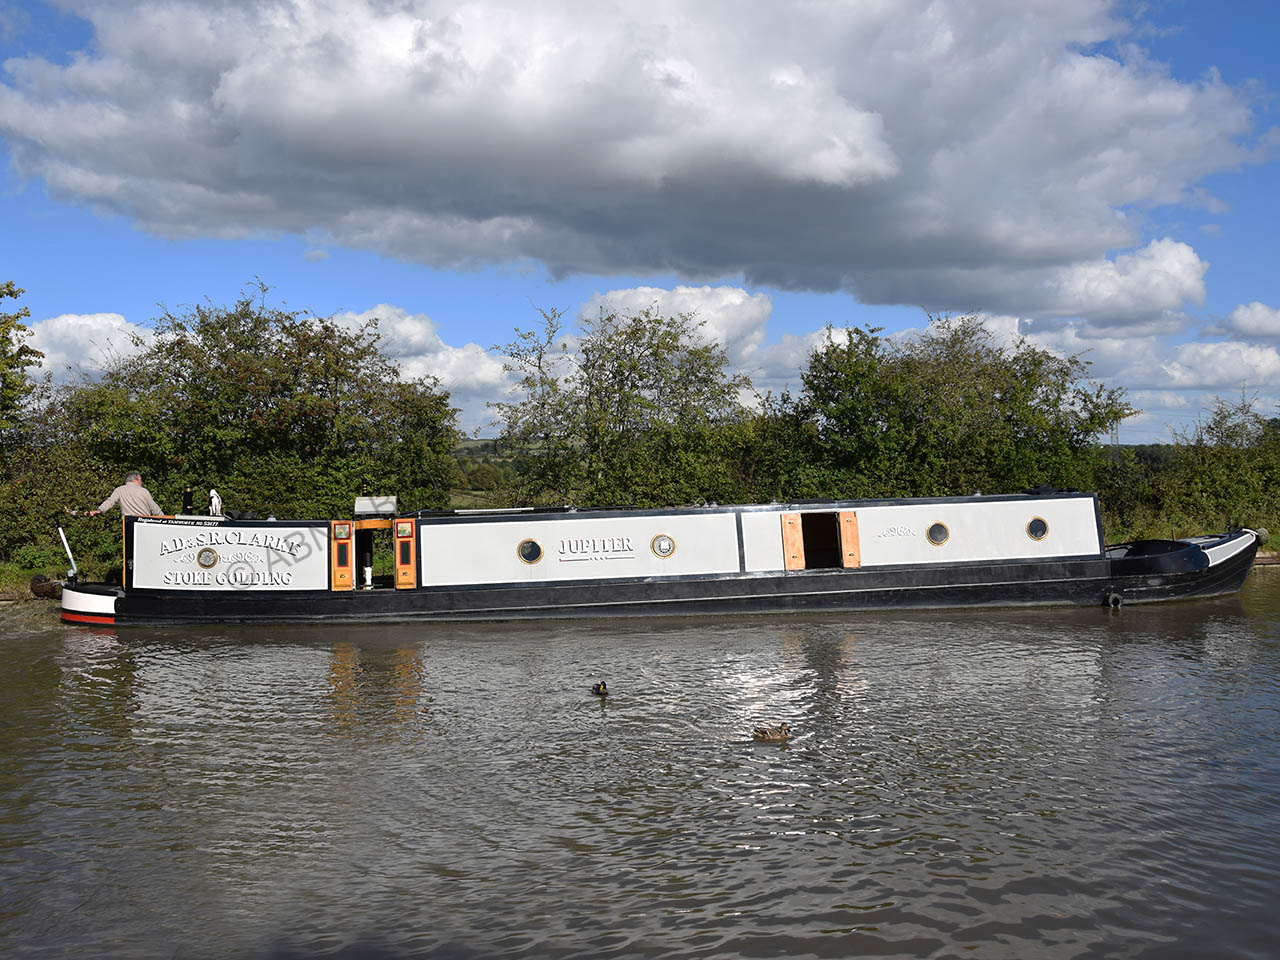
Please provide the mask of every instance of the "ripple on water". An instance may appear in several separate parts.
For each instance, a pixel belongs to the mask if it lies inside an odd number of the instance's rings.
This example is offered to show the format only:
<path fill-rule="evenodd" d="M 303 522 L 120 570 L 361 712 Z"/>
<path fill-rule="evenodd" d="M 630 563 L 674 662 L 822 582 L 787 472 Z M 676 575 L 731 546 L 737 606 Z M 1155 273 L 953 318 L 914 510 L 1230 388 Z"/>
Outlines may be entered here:
<path fill-rule="evenodd" d="M 21 626 L 2 638 L 9 670 L 0 683 L 0 868 L 0 940 L 52 955 L 91 942 L 106 956 L 640 956 L 705 957 L 1261 955 L 1280 938 L 1271 903 L 1277 880 L 1280 576 L 1233 601 L 1109 611 L 946 612 L 838 618 L 510 625 L 112 630 Z M 752 727 L 787 721 L 796 735 L 783 745 L 752 742 Z M 605 678 L 608 698 L 589 692 Z"/>

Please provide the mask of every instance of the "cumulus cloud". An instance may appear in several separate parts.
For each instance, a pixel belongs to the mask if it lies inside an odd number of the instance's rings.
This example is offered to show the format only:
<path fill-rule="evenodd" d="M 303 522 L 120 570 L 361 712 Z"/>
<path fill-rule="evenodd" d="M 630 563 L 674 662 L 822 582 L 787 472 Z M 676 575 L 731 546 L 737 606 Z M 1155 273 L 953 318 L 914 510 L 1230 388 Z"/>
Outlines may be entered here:
<path fill-rule="evenodd" d="M 1080 330 L 1098 337 L 1120 332 L 1130 335 L 1172 332 L 1185 326 L 1187 320 L 1178 310 L 1188 304 L 1204 304 L 1205 292 L 1204 278 L 1209 266 L 1189 245 L 1166 238 L 1149 242 L 1145 247 L 1110 258 L 1097 258 L 1056 266 L 959 268 L 887 270 L 859 288 L 864 298 L 886 303 L 905 302 L 914 290 L 922 295 L 941 280 L 946 295 L 936 300 L 922 299 L 921 305 L 939 312 L 951 308 L 991 314 L 1012 313 L 1052 326 L 1067 318 L 1085 320 Z"/>
<path fill-rule="evenodd" d="M 1273 339 L 1280 338 L 1280 310 L 1257 301 L 1237 306 L 1227 319 L 1226 332 L 1237 336 L 1264 339 Z"/>
<path fill-rule="evenodd" d="M 1238 341 L 1191 342 L 1175 343 L 1161 336 L 1134 336 L 1090 337 L 1082 334 L 1080 325 L 1073 325 L 1053 332 L 1028 334 L 1027 339 L 1033 344 L 1061 355 L 1079 355 L 1090 364 L 1088 376 L 1112 386 L 1122 386 L 1132 392 L 1138 406 L 1151 406 L 1166 410 L 1182 410 L 1195 400 L 1175 400 L 1180 395 L 1191 397 L 1196 392 L 1230 394 L 1243 388 L 1269 390 L 1280 374 L 1280 355 L 1274 347 Z"/>
<path fill-rule="evenodd" d="M 97 313 L 93 314 L 64 314 L 34 322 L 29 325 L 31 333 L 30 345 L 44 353 L 43 368 L 61 382 L 78 373 L 95 374 L 116 359 L 132 355 L 138 351 L 139 337 L 144 345 L 152 335 L 151 329 L 131 323 L 117 313 Z"/>
<path fill-rule="evenodd" d="M 1093 327 L 1105 329 L 1110 324 L 1124 326 L 1129 319 L 1171 314 L 1187 302 L 1203 305 L 1205 295 L 1204 276 L 1210 264 L 1201 260 L 1189 245 L 1163 238 L 1134 253 L 1119 255 L 1114 259 L 1077 264 L 1061 269 L 1059 279 L 1052 287 L 1057 302 L 1040 313 L 1069 314 L 1090 317 Z"/>
<path fill-rule="evenodd" d="M 413 314 L 400 307 L 383 303 L 363 312 L 348 312 L 335 315 L 334 320 L 349 327 L 359 327 L 371 319 L 377 319 L 384 351 L 408 377 L 435 377 L 450 394 L 452 403 L 460 410 L 459 425 L 467 431 L 486 425 L 490 418 L 485 403 L 501 396 L 510 386 L 500 358 L 473 342 L 459 347 L 446 344 L 438 333 L 436 324 L 426 314 Z"/>
<path fill-rule="evenodd" d="M 427 0 L 232 4 L 180 0 L 135 5 L 66 0 L 94 29 L 94 46 L 59 65 L 34 57 L 9 59 L 0 88 L 0 129 L 17 172 L 44 180 L 54 193 L 132 217 L 148 229 L 173 236 L 285 231 L 446 268 L 531 260 L 558 274 L 672 272 L 697 284 L 731 276 L 784 289 L 851 290 L 866 301 L 1086 319 L 1100 325 L 1168 323 L 1180 303 L 1202 299 L 1203 264 L 1189 247 L 1164 239 L 1143 247 L 1140 210 L 1165 203 L 1213 204 L 1196 185 L 1205 176 L 1251 159 L 1252 115 L 1242 96 L 1213 76 L 1185 84 L 1127 44 L 1098 45 L 1127 38 L 1109 0 L 902 0 L 896 3 L 732 5 L 655 0 L 640 14 L 624 3 Z"/>
<path fill-rule="evenodd" d="M 740 288 L 727 286 L 678 286 L 671 290 L 644 286 L 635 288 L 614 290 L 596 295 L 583 304 L 580 312 L 583 317 L 592 317 L 601 311 L 632 314 L 653 306 L 663 315 L 691 314 L 704 324 L 701 329 L 707 341 L 716 342 L 724 349 L 730 361 L 739 368 L 751 367 L 766 336 L 766 327 L 772 312 L 772 299 L 765 293 L 752 294 Z"/>
<path fill-rule="evenodd" d="M 1164 384 L 1172 388 L 1235 391 L 1244 387 L 1274 384 L 1280 377 L 1280 355 L 1275 347 L 1236 341 L 1221 342 L 1199 342 L 1176 345 L 1172 359 L 1154 362 L 1164 376 Z M 1159 386 L 1154 376 L 1141 385 Z"/>

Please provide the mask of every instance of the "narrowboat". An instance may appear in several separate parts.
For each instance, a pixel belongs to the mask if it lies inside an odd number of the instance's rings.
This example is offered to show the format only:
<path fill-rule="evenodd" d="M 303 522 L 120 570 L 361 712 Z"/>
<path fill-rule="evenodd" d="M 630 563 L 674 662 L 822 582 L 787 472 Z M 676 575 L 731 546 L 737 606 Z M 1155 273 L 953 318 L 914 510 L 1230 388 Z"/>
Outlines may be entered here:
<path fill-rule="evenodd" d="M 1245 529 L 1212 536 L 1104 545 L 1097 496 L 1088 493 L 1037 490 L 1019 494 L 920 499 L 692 506 L 672 509 L 536 509 L 401 513 L 394 498 L 359 498 L 349 519 L 305 521 L 186 515 L 124 518 L 121 584 L 82 582 L 72 570 L 62 592 L 62 620 L 78 623 L 442 620 L 684 616 L 1010 605 L 1118 605 L 1232 593 L 1240 588 L 1267 533 Z"/>

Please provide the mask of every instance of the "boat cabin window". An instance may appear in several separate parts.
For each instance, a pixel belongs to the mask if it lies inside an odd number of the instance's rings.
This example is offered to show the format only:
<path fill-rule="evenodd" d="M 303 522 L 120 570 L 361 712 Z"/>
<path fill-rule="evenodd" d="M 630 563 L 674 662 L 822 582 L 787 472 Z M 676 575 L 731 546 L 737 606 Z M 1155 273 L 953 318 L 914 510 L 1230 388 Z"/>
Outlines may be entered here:
<path fill-rule="evenodd" d="M 529 564 L 534 564 L 540 561 L 543 555 L 543 551 L 540 545 L 536 540 L 530 539 L 525 539 L 519 544 L 517 549 L 518 555 L 522 562 Z"/>
<path fill-rule="evenodd" d="M 801 522 L 804 552 L 804 569 L 842 568 L 842 558 L 839 513 L 801 513 Z"/>

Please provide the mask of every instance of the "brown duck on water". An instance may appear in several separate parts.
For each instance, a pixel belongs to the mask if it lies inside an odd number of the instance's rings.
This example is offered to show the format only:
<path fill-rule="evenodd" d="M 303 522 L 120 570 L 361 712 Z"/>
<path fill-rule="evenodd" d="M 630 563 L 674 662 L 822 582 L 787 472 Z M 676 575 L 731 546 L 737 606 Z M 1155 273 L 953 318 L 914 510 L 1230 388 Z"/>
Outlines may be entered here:
<path fill-rule="evenodd" d="M 766 742 L 780 742 L 789 739 L 789 725 L 785 722 L 774 728 L 759 725 L 753 732 L 753 739 L 757 741 Z"/>

